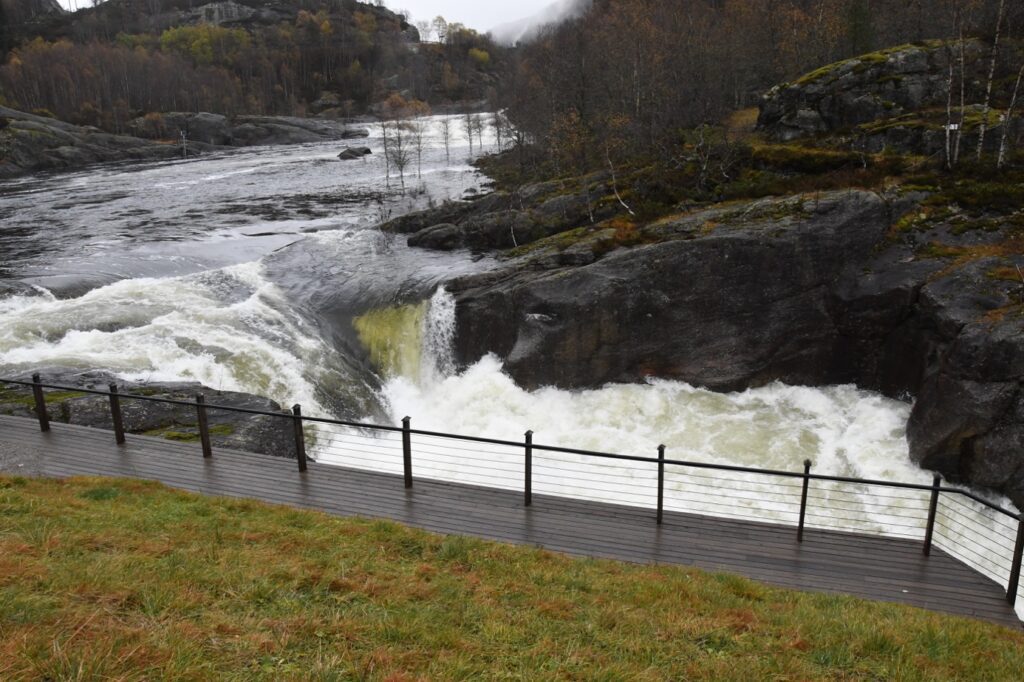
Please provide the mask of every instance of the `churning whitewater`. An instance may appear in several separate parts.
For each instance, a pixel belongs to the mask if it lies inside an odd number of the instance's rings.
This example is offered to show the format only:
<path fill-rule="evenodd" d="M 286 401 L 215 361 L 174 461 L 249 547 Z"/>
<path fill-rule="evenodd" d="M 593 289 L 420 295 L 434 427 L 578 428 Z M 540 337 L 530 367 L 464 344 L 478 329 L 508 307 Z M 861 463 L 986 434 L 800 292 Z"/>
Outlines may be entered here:
<path fill-rule="evenodd" d="M 420 169 L 410 171 L 411 196 L 388 189 L 379 128 L 367 142 L 374 153 L 366 161 L 337 162 L 337 144 L 319 144 L 238 151 L 185 162 L 110 167 L 59 176 L 41 176 L 0 185 L 0 374 L 104 368 L 129 381 L 196 381 L 212 388 L 264 395 L 284 405 L 301 404 L 306 415 L 395 424 L 408 415 L 416 428 L 521 442 L 528 428 L 540 444 L 652 457 L 661 443 L 673 459 L 795 471 L 809 458 L 816 473 L 926 483 L 931 477 L 910 462 L 905 432 L 910 405 L 849 386 L 814 388 L 773 385 L 732 394 L 717 394 L 677 382 L 659 381 L 573 392 L 549 388 L 529 393 L 516 386 L 493 356 L 462 369 L 452 359 L 456 305 L 442 284 L 455 276 L 487 270 L 494 262 L 465 252 L 443 253 L 415 249 L 374 227 L 388 216 L 479 191 L 486 180 L 464 162 L 471 154 L 465 141 L 445 150 L 437 121 L 433 118 Z M 666 508 L 793 523 L 796 499 L 791 483 L 738 474 L 686 473 L 668 470 Z M 653 466 L 537 451 L 534 491 L 651 507 L 656 476 Z M 818 488 L 808 524 L 918 537 L 924 520 L 921 495 L 878 496 L 853 485 Z M 478 446 L 418 436 L 414 441 L 416 475 L 515 489 L 522 485 L 522 449 L 502 446 Z M 397 437 L 320 425 L 310 436 L 311 451 L 321 462 L 387 471 L 400 471 L 401 451 Z M 708 476 L 734 491 L 727 502 L 708 490 Z M 992 547 L 992 562 L 979 567 L 995 574 L 1005 564 Z M 969 509 L 977 524 L 993 522 L 981 507 Z M 484 137 L 483 151 L 493 149 L 495 140 Z"/>

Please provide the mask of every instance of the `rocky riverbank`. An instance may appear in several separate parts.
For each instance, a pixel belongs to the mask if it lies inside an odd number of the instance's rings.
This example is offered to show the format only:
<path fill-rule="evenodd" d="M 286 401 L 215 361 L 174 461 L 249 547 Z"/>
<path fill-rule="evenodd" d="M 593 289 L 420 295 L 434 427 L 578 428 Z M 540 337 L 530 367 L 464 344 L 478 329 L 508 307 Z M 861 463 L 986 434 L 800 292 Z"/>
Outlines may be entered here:
<path fill-rule="evenodd" d="M 290 420 L 208 408 L 208 420 L 213 447 L 295 458 L 294 431 Z M 121 403 L 124 426 L 128 433 L 160 437 L 175 441 L 199 444 L 198 418 L 195 407 L 122 398 Z M 210 405 L 270 412 L 282 412 L 281 406 L 266 398 L 240 393 L 214 390 L 196 383 L 136 383 L 117 380 L 121 393 L 173 400 L 194 401 L 197 394 L 203 394 Z M 55 422 L 112 430 L 113 426 L 108 397 L 68 390 L 47 390 L 45 392 L 50 419 Z M 45 383 L 63 386 L 106 391 L 114 377 L 104 372 L 55 369 L 41 372 Z M 32 389 L 0 384 L 0 414 L 35 418 Z"/>
<path fill-rule="evenodd" d="M 210 113 L 171 113 L 138 118 L 130 125 L 133 135 L 114 135 L 92 127 L 75 125 L 51 118 L 0 107 L 0 180 L 33 172 L 77 168 L 98 163 L 138 160 L 155 161 L 182 158 L 181 134 L 185 133 L 188 155 L 204 154 L 221 148 L 284 144 L 298 144 L 365 137 L 370 133 L 365 127 L 353 127 L 337 121 L 322 121 L 290 117 L 240 116 L 233 119 Z"/>
<path fill-rule="evenodd" d="M 895 188 L 889 191 L 843 190 L 731 202 L 685 211 L 647 222 L 604 217 L 618 204 L 607 178 L 601 174 L 581 180 L 571 192 L 548 182 L 404 217 L 386 228 L 411 235 L 408 243 L 437 250 L 465 246 L 481 251 L 499 250 L 506 261 L 498 270 L 449 282 L 457 303 L 456 354 L 464 366 L 491 352 L 499 356 L 512 377 L 523 387 L 591 388 L 610 382 L 638 382 L 654 377 L 674 379 L 720 391 L 742 390 L 776 381 L 806 385 L 852 383 L 915 402 L 908 429 L 912 459 L 951 478 L 1006 493 L 1021 505 L 1024 498 L 1024 314 L 1024 211 L 970 210 L 968 196 L 953 196 L 938 187 Z"/>

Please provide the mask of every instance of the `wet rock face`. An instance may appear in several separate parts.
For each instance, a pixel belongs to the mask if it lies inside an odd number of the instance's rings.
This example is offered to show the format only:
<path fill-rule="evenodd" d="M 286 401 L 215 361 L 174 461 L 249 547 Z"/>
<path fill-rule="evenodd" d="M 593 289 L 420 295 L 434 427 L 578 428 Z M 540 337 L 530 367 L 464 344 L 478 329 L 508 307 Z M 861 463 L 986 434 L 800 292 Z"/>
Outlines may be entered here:
<path fill-rule="evenodd" d="M 194 444 L 199 449 L 199 435 L 197 409 L 191 405 L 180 405 L 130 399 L 127 395 L 134 394 L 155 398 L 194 402 L 197 394 L 204 394 L 208 405 L 212 405 L 268 412 L 283 412 L 280 405 L 268 399 L 247 394 L 212 390 L 199 384 L 181 383 L 134 384 L 119 381 L 123 422 L 126 432 L 160 437 L 175 441 Z M 216 447 L 290 458 L 295 458 L 295 443 L 292 423 L 289 419 L 241 413 L 209 408 L 207 413 L 212 445 Z M 109 399 L 105 396 L 46 389 L 48 415 L 52 421 L 111 430 L 113 426 Z M 113 378 L 102 372 L 77 372 L 59 369 L 41 371 L 43 383 L 106 391 Z M 34 405 L 31 389 L 0 384 L 0 414 L 35 418 Z M 15 378 L 29 380 L 25 376 Z"/>
<path fill-rule="evenodd" d="M 233 120 L 218 114 L 173 112 L 137 118 L 129 124 L 133 135 L 113 135 L 89 126 L 80 126 L 0 106 L 0 180 L 32 172 L 76 168 L 99 163 L 135 160 L 161 160 L 182 158 L 182 144 L 166 144 L 179 141 L 183 132 L 187 141 L 187 153 L 191 156 L 226 146 L 247 146 L 309 143 L 367 137 L 370 131 L 365 128 L 350 127 L 336 121 L 322 121 L 289 117 L 241 116 Z"/>
<path fill-rule="evenodd" d="M 921 197 L 881 196 L 870 192 L 848 191 L 711 208 L 645 226 L 640 234 L 648 245 L 606 249 L 607 231 L 593 232 L 556 252 L 545 246 L 509 262 L 502 268 L 448 283 L 457 301 L 456 355 L 462 364 L 471 364 L 490 352 L 499 356 L 516 382 L 525 387 L 592 388 L 608 382 L 638 382 L 650 377 L 675 379 L 721 391 L 741 390 L 775 381 L 808 385 L 853 383 L 902 399 L 917 398 L 907 430 L 912 459 L 948 478 L 1002 491 L 1024 506 L 1024 340 L 1024 284 L 1005 274 L 1024 267 L 1024 253 L 986 256 L 1017 227 L 960 232 L 941 222 L 916 235 L 893 237 L 893 222 Z M 458 242 L 464 232 L 452 223 L 423 227 L 433 221 L 426 215 L 407 219 L 406 230 Z M 966 262 L 928 255 L 920 250 L 938 238 L 968 255 Z M 448 218 L 465 225 L 463 217 L 449 213 Z"/>
<path fill-rule="evenodd" d="M 560 183 L 540 183 L 524 187 L 514 193 L 497 192 L 469 202 L 459 202 L 405 216 L 385 224 L 383 230 L 412 235 L 408 241 L 409 245 L 437 250 L 451 250 L 465 248 L 480 252 L 498 249 L 511 249 L 523 247 L 582 225 L 593 225 L 614 216 L 619 208 L 608 200 L 611 186 L 605 179 L 605 172 L 592 177 L 585 188 L 563 189 Z"/>
<path fill-rule="evenodd" d="M 885 203 L 872 193 L 855 192 L 823 198 L 782 219 L 740 218 L 705 235 L 618 251 L 583 267 L 559 267 L 539 273 L 526 269 L 496 280 L 494 274 L 458 281 L 451 288 L 457 295 L 458 355 L 467 364 L 492 351 L 506 358 L 506 368 L 520 384 L 532 388 L 548 384 L 577 388 L 654 376 L 678 379 L 720 390 L 734 390 L 781 380 L 799 383 L 826 383 L 851 379 L 852 367 L 840 351 L 844 341 L 829 313 L 829 292 L 837 273 L 850 258 L 865 258 L 889 225 Z M 702 216 L 690 216 L 678 224 L 666 223 L 660 227 L 666 233 L 690 229 L 685 223 L 702 224 Z"/>
<path fill-rule="evenodd" d="M 357 160 L 372 154 L 372 150 L 367 147 L 352 147 L 344 149 L 337 157 L 341 160 Z"/>
<path fill-rule="evenodd" d="M 179 157 L 181 149 L 133 137 L 108 134 L 93 128 L 77 126 L 49 118 L 29 114 L 0 106 L 0 178 L 14 177 L 28 172 L 78 167 L 95 163 L 130 160 L 155 160 Z"/>
<path fill-rule="evenodd" d="M 770 139 L 783 142 L 821 136 L 841 136 L 844 142 L 862 151 L 878 154 L 886 149 L 928 155 L 944 152 L 946 142 L 946 110 L 950 63 L 959 75 L 960 55 L 957 45 L 934 41 L 924 44 L 903 46 L 861 56 L 824 67 L 791 82 L 774 87 L 762 99 L 758 126 Z M 968 105 L 964 114 L 962 146 L 973 149 L 979 138 L 977 126 L 983 115 L 984 85 L 987 81 L 991 47 L 979 40 L 968 40 L 964 50 Z M 1010 100 L 1005 81 L 1014 81 L 1014 73 L 998 71 L 996 81 L 997 101 Z M 1021 45 L 1010 42 L 1003 47 L 1007 64 L 1020 64 Z M 1011 138 L 1018 139 L 1024 132 L 1024 127 L 1015 121 L 1010 131 Z M 998 140 L 986 139 L 991 151 L 998 149 Z M 960 121 L 959 103 L 952 120 Z"/>
<path fill-rule="evenodd" d="M 147 139 L 164 139 L 177 140 L 183 133 L 190 143 L 199 143 L 215 146 L 252 146 L 282 144 L 298 144 L 365 137 L 370 133 L 364 128 L 350 128 L 338 123 L 283 116 L 241 116 L 231 119 L 222 115 L 202 112 L 195 113 L 169 112 L 137 118 L 130 125 L 134 134 Z"/>
<path fill-rule="evenodd" d="M 204 23 L 218 25 L 244 21 L 250 19 L 258 13 L 252 8 L 228 0 L 224 2 L 215 2 L 203 5 L 194 10 L 192 14 L 196 21 L 200 21 Z"/>
<path fill-rule="evenodd" d="M 943 46 L 908 46 L 862 56 L 828 66 L 806 75 L 795 82 L 777 86 L 767 93 L 762 100 L 759 127 L 776 139 L 784 141 L 851 128 L 857 125 L 888 118 L 893 118 L 931 106 L 945 105 L 949 63 L 958 56 Z M 981 75 L 985 46 L 976 40 L 967 43 L 966 60 L 972 76 Z"/>

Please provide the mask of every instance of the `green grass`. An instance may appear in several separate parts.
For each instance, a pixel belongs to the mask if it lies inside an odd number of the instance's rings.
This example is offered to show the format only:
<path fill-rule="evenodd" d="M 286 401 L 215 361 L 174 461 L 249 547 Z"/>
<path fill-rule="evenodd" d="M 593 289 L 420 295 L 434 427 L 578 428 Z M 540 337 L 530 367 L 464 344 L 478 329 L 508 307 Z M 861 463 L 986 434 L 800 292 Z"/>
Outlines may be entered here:
<path fill-rule="evenodd" d="M 198 427 L 194 425 L 183 427 L 163 427 L 146 431 L 142 435 L 157 437 L 179 442 L 198 442 L 200 438 Z M 209 426 L 208 430 L 211 436 L 229 436 L 235 434 L 235 427 L 230 424 L 215 424 Z M 187 428 L 193 430 L 186 431 L 178 430 L 182 428 Z"/>
<path fill-rule="evenodd" d="M 732 575 L 712 575 L 691 569 L 572 559 L 535 549 L 429 534 L 386 522 L 341 519 L 246 501 L 204 498 L 145 482 L 86 479 L 61 482 L 0 477 L 0 679 L 270 679 L 401 680 L 425 679 L 714 680 L 1016 680 L 1024 663 L 1024 634 L 985 623 L 850 598 L 773 589 Z"/>
<path fill-rule="evenodd" d="M 35 408 L 35 400 L 31 389 L 27 388 L 22 389 L 14 388 L 0 388 L 0 403 L 15 404 L 31 408 Z M 45 397 L 48 404 L 54 404 L 69 400 L 88 396 L 88 394 L 74 391 L 45 391 Z"/>

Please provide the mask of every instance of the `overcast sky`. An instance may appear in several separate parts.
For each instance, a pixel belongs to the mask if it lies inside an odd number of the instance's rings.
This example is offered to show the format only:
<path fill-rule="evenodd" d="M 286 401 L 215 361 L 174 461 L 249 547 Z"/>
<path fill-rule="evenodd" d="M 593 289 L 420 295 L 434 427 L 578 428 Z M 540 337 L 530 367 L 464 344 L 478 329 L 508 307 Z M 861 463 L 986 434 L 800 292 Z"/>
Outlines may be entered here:
<path fill-rule="evenodd" d="M 414 20 L 429 20 L 439 15 L 444 16 L 449 22 L 458 22 L 483 32 L 503 23 L 528 17 L 551 4 L 552 0 L 517 0 L 510 2 L 495 0 L 385 0 L 385 5 L 394 10 L 408 10 Z M 59 0 L 67 9 L 73 9 L 75 2 L 80 9 L 91 4 L 90 0 Z"/>

